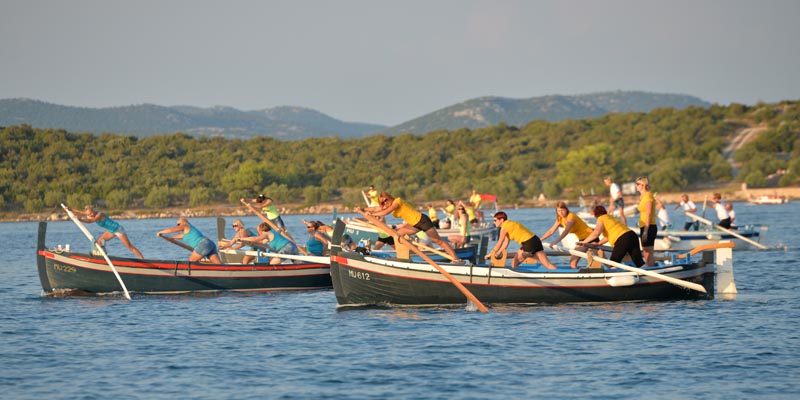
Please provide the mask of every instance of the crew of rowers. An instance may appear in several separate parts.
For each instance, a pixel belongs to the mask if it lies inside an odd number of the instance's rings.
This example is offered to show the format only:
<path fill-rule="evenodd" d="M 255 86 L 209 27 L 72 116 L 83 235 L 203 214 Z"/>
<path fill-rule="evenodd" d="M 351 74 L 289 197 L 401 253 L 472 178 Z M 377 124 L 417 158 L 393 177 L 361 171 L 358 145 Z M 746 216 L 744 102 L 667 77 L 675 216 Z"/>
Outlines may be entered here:
<path fill-rule="evenodd" d="M 508 215 L 501 211 L 493 214 L 493 222 L 500 230 L 497 243 L 485 258 L 499 258 L 513 240 L 521 246 L 512 259 L 512 268 L 516 268 L 528 258 L 536 258 L 545 268 L 555 269 L 544 251 L 543 241 L 556 233 L 559 227 L 564 229 L 547 247 L 554 247 L 569 234 L 575 234 L 579 240 L 575 250 L 585 253 L 607 242 L 612 246 L 611 261 L 620 262 L 627 254 L 637 267 L 654 265 L 653 249 L 658 227 L 656 223 L 656 200 L 650 191 L 649 180 L 645 177 L 636 178 L 636 186 L 641 195 L 638 208 L 640 233 L 639 237 L 622 221 L 609 214 L 603 205 L 594 205 L 590 212 L 598 220 L 593 230 L 579 216 L 569 210 L 565 202 L 558 202 L 555 208 L 556 221 L 540 238 L 521 223 L 509 220 Z M 402 236 L 416 236 L 419 241 L 438 244 L 453 260 L 459 260 L 453 248 L 468 244 L 470 226 L 476 226 L 483 217 L 479 210 L 481 198 L 475 190 L 467 202 L 448 200 L 443 210 L 448 217 L 439 220 L 435 207 L 427 203 L 427 215 L 419 211 L 403 200 L 384 191 L 379 193 L 371 185 L 369 191 L 362 193 L 369 206 L 365 208 L 356 207 L 355 211 L 371 217 L 382 218 L 389 214 L 403 220 L 396 233 Z M 270 264 L 281 264 L 284 260 L 281 256 L 298 255 L 299 251 L 306 255 L 323 256 L 327 254 L 333 228 L 318 221 L 303 221 L 308 233 L 306 247 L 300 247 L 286 229 L 284 223 L 271 198 L 260 195 L 250 200 L 240 199 L 241 203 L 262 220 L 255 232 L 246 228 L 240 219 L 234 220 L 232 226 L 236 233 L 230 241 L 219 246 L 219 250 L 252 250 L 243 256 L 242 263 L 263 262 L 256 254 L 267 252 Z M 221 263 L 217 246 L 184 217 L 179 217 L 177 225 L 157 232 L 157 236 L 167 236 L 171 239 L 181 239 L 193 249 L 188 261 L 208 260 L 214 263 Z M 68 210 L 81 215 L 80 221 L 94 223 L 106 230 L 95 243 L 100 246 L 107 240 L 117 237 L 138 258 L 143 259 L 141 252 L 133 246 L 122 226 L 92 206 L 86 206 L 84 211 Z M 730 224 L 719 194 L 715 194 L 714 202 L 723 226 Z M 460 228 L 458 234 L 450 235 L 447 241 L 440 237 L 437 229 L 446 229 L 452 226 Z M 571 256 L 570 268 L 578 268 L 579 257 Z M 383 233 L 378 240 L 382 243 L 389 243 L 390 235 Z M 619 206 L 622 212 L 622 201 Z"/>

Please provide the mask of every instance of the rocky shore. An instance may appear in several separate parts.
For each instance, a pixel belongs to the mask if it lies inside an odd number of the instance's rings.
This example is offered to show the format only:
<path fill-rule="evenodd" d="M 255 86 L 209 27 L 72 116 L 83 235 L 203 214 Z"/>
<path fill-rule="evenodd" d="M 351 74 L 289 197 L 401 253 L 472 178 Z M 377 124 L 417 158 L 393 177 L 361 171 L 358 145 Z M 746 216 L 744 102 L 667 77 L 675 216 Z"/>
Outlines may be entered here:
<path fill-rule="evenodd" d="M 222 204 L 192 208 L 170 208 L 161 210 L 139 209 L 131 209 L 120 212 L 108 211 L 111 218 L 122 220 L 135 219 L 191 217 L 241 217 L 252 215 L 241 205 Z M 702 203 L 704 198 L 710 198 L 713 193 L 720 192 L 726 201 L 747 201 L 750 196 L 771 195 L 788 196 L 790 201 L 800 199 L 800 187 L 770 188 L 743 190 L 739 185 L 729 185 L 722 187 L 712 188 L 705 190 L 686 192 L 695 203 Z M 306 206 L 290 204 L 285 204 L 279 210 L 282 215 L 333 214 L 334 209 L 339 213 L 351 213 L 353 208 L 338 204 L 322 204 L 314 206 Z M 0 213 L 0 222 L 51 221 L 69 220 L 67 214 L 59 208 L 47 212 L 35 213 Z M 517 203 L 502 203 L 497 205 L 502 209 L 553 207 L 560 199 L 539 198 Z M 680 197 L 684 192 L 677 193 L 656 193 L 657 199 L 667 204 L 675 204 L 680 202 Z M 607 196 L 603 195 L 594 197 L 607 204 Z M 626 196 L 626 202 L 635 201 L 637 196 Z M 577 207 L 577 201 L 565 200 L 573 207 Z M 591 202 L 595 198 L 584 198 L 587 203 Z"/>

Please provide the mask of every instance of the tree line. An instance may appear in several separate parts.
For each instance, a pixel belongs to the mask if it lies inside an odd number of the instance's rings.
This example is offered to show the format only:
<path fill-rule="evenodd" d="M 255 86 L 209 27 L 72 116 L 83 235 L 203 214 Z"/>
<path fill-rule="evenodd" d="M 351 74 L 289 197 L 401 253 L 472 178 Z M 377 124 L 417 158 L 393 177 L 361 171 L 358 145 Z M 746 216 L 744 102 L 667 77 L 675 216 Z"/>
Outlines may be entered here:
<path fill-rule="evenodd" d="M 96 203 L 111 209 L 198 206 L 234 202 L 261 192 L 279 202 L 311 205 L 331 201 L 353 206 L 362 203 L 360 191 L 370 184 L 418 203 L 466 196 L 472 189 L 497 195 L 503 202 L 535 197 L 542 193 L 549 197 L 575 198 L 582 193 L 604 193 L 603 176 L 613 176 L 619 183 L 647 175 L 656 191 L 680 191 L 713 182 L 742 181 L 755 188 L 769 185 L 768 177 L 779 169 L 787 171 L 777 184 L 785 186 L 800 184 L 800 101 L 786 101 L 776 104 L 740 105 L 657 109 L 647 113 L 615 113 L 598 118 L 555 122 L 533 121 L 520 128 L 504 124 L 473 130 L 435 131 L 422 135 L 376 136 L 358 139 L 318 138 L 286 142 L 264 136 L 250 139 L 197 138 L 180 133 L 142 138 L 106 133 L 97 135 L 54 129 L 38 129 L 25 125 L 0 128 L 0 210 L 11 212 L 42 212 L 64 202 L 75 206 Z M 722 153 L 735 132 L 747 126 L 762 126 L 767 130 L 735 153 L 737 173 Z"/>

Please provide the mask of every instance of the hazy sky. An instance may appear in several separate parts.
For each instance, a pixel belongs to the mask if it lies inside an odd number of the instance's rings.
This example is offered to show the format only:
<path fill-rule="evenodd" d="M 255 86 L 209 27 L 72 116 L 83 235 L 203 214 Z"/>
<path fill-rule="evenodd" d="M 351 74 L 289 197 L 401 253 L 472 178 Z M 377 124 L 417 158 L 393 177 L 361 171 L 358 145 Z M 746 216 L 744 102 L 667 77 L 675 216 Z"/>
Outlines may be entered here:
<path fill-rule="evenodd" d="M 517 98 L 623 90 L 688 94 L 719 104 L 800 100 L 800 0 L 707 0 L 461 1 L 413 0 L 391 1 L 236 1 L 0 0 L 0 98 L 26 97 L 70 106 L 105 107 L 149 103 L 161 105 L 229 106 L 247 111 L 286 105 L 309 107 L 343 120 L 395 125 L 458 102 L 486 95 Z"/>

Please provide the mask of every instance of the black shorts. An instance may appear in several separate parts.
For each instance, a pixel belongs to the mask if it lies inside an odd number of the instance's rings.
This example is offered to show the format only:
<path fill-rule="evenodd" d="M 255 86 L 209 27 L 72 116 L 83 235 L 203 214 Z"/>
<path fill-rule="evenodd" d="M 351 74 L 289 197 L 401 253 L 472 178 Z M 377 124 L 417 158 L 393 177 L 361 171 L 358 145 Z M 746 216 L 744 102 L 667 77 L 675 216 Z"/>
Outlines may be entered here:
<path fill-rule="evenodd" d="M 394 238 L 391 236 L 387 236 L 389 237 L 380 237 L 376 240 L 379 242 L 385 243 L 387 245 L 394 246 L 395 244 Z"/>
<path fill-rule="evenodd" d="M 726 218 L 722 220 L 721 220 L 718 225 L 721 227 L 728 229 L 730 229 L 731 225 L 731 220 L 730 218 Z"/>
<path fill-rule="evenodd" d="M 522 243 L 520 249 L 528 253 L 535 254 L 539 252 L 544 250 L 541 240 L 537 236 L 533 236 L 532 238 Z"/>
<path fill-rule="evenodd" d="M 423 214 L 422 213 L 420 221 L 416 224 L 412 226 L 415 226 L 413 227 L 420 230 L 426 232 L 431 229 L 435 228 L 435 227 L 430 219 L 427 215 Z"/>
<path fill-rule="evenodd" d="M 622 210 L 624 209 L 624 200 L 622 196 L 621 197 L 613 201 L 612 205 L 613 204 L 618 208 Z"/>
<path fill-rule="evenodd" d="M 626 254 L 630 255 L 632 260 L 637 267 L 640 267 L 645 264 L 639 244 L 639 240 L 633 231 L 629 230 L 618 238 L 614 244 L 610 259 L 611 261 L 620 262 Z"/>
<path fill-rule="evenodd" d="M 657 225 L 648 225 L 645 229 L 645 227 L 640 228 L 640 239 L 646 228 L 647 230 L 647 240 L 641 242 L 642 247 L 654 247 L 655 241 L 657 234 Z"/>

